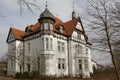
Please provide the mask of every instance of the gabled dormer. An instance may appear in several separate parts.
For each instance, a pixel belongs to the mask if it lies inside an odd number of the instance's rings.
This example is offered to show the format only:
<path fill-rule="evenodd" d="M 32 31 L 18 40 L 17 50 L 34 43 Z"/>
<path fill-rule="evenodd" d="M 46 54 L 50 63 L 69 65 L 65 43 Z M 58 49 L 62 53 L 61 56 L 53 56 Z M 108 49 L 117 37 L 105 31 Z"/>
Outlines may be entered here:
<path fill-rule="evenodd" d="M 81 30 L 79 31 L 83 31 L 83 28 L 80 22 L 78 21 L 76 25 L 76 29 Z"/>
<path fill-rule="evenodd" d="M 30 29 L 34 26 L 32 25 L 28 26 L 27 26 L 25 30 L 26 34 L 27 35 L 31 34 L 33 31 Z"/>
<path fill-rule="evenodd" d="M 14 41 L 15 39 L 14 35 L 12 31 L 12 28 L 10 28 L 9 33 L 7 39 L 6 43 L 7 41 L 8 43 Z"/>
<path fill-rule="evenodd" d="M 62 35 L 64 31 L 64 27 L 61 25 L 59 29 L 60 33 L 62 33 Z"/>
<path fill-rule="evenodd" d="M 14 28 L 10 28 L 8 36 L 6 41 L 7 43 L 14 42 L 12 41 L 18 40 L 22 41 L 24 36 L 26 35 L 26 32 L 24 31 L 19 30 Z"/>

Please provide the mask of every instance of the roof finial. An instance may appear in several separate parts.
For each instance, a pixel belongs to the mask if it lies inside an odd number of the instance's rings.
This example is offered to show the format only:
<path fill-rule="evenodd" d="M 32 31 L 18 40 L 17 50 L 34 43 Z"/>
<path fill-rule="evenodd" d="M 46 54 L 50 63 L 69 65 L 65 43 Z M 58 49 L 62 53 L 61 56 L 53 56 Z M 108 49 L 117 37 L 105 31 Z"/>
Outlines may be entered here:
<path fill-rule="evenodd" d="M 74 10 L 74 3 L 73 5 L 73 12 Z"/>
<path fill-rule="evenodd" d="M 46 5 L 45 5 L 47 9 L 47 0 L 46 1 Z"/>
<path fill-rule="evenodd" d="M 73 10 L 72 15 L 72 19 L 76 18 L 76 13 L 74 9 L 74 3 L 73 5 Z"/>

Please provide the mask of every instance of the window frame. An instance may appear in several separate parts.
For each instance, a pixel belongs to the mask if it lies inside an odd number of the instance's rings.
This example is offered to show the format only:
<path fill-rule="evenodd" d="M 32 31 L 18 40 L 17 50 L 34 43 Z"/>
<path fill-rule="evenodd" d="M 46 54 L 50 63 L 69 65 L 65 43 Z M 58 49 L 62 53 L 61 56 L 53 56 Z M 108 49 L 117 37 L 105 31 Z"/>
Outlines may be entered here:
<path fill-rule="evenodd" d="M 49 28 L 49 24 L 48 23 L 44 23 L 44 30 L 48 30 Z"/>
<path fill-rule="evenodd" d="M 84 60 L 85 71 L 86 69 L 87 71 L 89 67 L 88 66 L 88 60 Z"/>
<path fill-rule="evenodd" d="M 65 70 L 65 59 L 63 58 L 58 58 L 58 69 L 61 70 Z"/>
<path fill-rule="evenodd" d="M 60 26 L 60 32 L 63 33 L 63 28 L 64 30 L 63 26 Z"/>
<path fill-rule="evenodd" d="M 59 52 L 65 52 L 65 43 L 60 41 L 57 42 L 57 47 Z"/>
<path fill-rule="evenodd" d="M 27 44 L 28 50 L 28 54 L 30 51 L 30 42 L 28 42 Z"/>
<path fill-rule="evenodd" d="M 53 30 L 53 25 L 51 24 L 49 24 L 49 29 L 52 30 Z"/>
<path fill-rule="evenodd" d="M 48 50 L 49 48 L 49 38 L 45 38 L 45 49 Z"/>
<path fill-rule="evenodd" d="M 54 39 L 50 38 L 50 43 L 49 41 L 50 45 L 50 48 L 52 51 L 53 47 L 53 40 Z"/>
<path fill-rule="evenodd" d="M 79 70 L 82 70 L 82 59 L 78 59 L 78 66 Z"/>

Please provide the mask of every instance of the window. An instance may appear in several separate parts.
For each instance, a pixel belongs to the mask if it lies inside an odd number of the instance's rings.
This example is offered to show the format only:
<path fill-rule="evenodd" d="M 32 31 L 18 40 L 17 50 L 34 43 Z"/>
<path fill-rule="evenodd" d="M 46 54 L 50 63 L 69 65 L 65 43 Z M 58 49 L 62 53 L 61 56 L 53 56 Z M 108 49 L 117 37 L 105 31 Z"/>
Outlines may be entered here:
<path fill-rule="evenodd" d="M 45 30 L 48 29 L 48 23 L 44 23 L 44 28 Z"/>
<path fill-rule="evenodd" d="M 42 23 L 40 28 L 41 28 L 42 31 L 43 29 L 43 25 Z"/>
<path fill-rule="evenodd" d="M 45 49 L 50 50 L 54 49 L 53 48 L 53 39 L 51 38 L 45 38 Z"/>
<path fill-rule="evenodd" d="M 27 43 L 28 48 L 28 52 L 30 52 L 30 43 Z"/>
<path fill-rule="evenodd" d="M 45 49 L 49 49 L 49 43 L 48 38 L 45 38 Z"/>
<path fill-rule="evenodd" d="M 65 69 L 65 59 L 63 59 L 59 58 L 58 61 L 58 69 Z"/>
<path fill-rule="evenodd" d="M 77 35 L 78 40 L 79 39 L 81 39 L 81 34 L 79 32 Z"/>
<path fill-rule="evenodd" d="M 65 50 L 65 44 L 62 42 L 58 41 L 58 51 L 64 52 Z"/>
<path fill-rule="evenodd" d="M 60 46 L 60 42 L 58 40 L 58 51 L 61 51 Z"/>
<path fill-rule="evenodd" d="M 77 38 L 77 33 L 78 32 L 74 31 L 72 36 L 75 38 Z"/>
<path fill-rule="evenodd" d="M 10 61 L 10 67 L 13 68 L 13 65 L 14 63 L 12 58 Z"/>
<path fill-rule="evenodd" d="M 81 46 L 77 44 L 76 47 L 76 53 L 81 54 L 82 52 L 82 46 Z"/>
<path fill-rule="evenodd" d="M 64 44 L 63 42 L 61 46 L 62 48 L 62 52 L 64 52 Z"/>
<path fill-rule="evenodd" d="M 58 60 L 58 69 L 61 69 L 61 65 Z"/>
<path fill-rule="evenodd" d="M 27 64 L 27 67 L 29 73 L 30 71 L 30 64 Z"/>
<path fill-rule="evenodd" d="M 88 54 L 88 48 L 86 48 L 86 54 Z"/>
<path fill-rule="evenodd" d="M 60 32 L 63 33 L 63 26 L 60 26 Z"/>
<path fill-rule="evenodd" d="M 79 70 L 83 69 L 82 68 L 82 60 L 80 58 L 78 61 Z"/>
<path fill-rule="evenodd" d="M 88 69 L 88 60 L 84 60 L 85 71 L 86 70 Z"/>
<path fill-rule="evenodd" d="M 38 67 L 38 71 L 40 68 L 40 57 L 37 57 Z"/>
<path fill-rule="evenodd" d="M 50 30 L 53 30 L 53 26 L 54 25 L 50 24 Z"/>
<path fill-rule="evenodd" d="M 53 49 L 53 41 L 51 37 L 50 40 L 50 49 Z"/>

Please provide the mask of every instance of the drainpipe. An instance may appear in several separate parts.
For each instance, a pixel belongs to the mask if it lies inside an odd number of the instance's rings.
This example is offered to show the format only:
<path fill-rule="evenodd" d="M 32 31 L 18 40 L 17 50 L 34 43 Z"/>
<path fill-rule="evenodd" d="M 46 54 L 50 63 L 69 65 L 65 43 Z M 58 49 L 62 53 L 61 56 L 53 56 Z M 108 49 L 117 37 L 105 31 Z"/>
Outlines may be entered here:
<path fill-rule="evenodd" d="M 69 37 L 67 37 L 67 44 L 68 56 L 68 76 L 70 76 L 70 64 L 69 59 L 70 61 L 69 57 L 70 55 L 69 46 L 70 46 L 69 43 Z"/>

